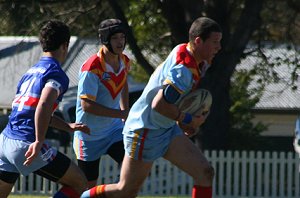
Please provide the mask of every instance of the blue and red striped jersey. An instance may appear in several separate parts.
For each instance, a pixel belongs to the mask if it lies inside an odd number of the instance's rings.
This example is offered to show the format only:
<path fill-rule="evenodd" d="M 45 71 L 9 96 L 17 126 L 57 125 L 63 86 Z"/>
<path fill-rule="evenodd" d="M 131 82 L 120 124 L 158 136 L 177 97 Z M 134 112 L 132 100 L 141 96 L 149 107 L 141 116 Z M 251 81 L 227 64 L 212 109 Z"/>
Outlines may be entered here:
<path fill-rule="evenodd" d="M 12 111 L 9 117 L 9 121 L 6 127 L 3 132 L 7 137 L 14 139 L 33 142 L 35 139 L 35 130 L 34 117 L 36 108 L 38 103 L 40 99 L 41 94 L 44 87 L 49 86 L 57 90 L 58 94 L 57 100 L 53 107 L 53 111 L 55 110 L 58 104 L 62 99 L 64 93 L 68 90 L 69 80 L 65 72 L 61 68 L 60 63 L 55 59 L 51 57 L 42 57 L 39 62 L 29 69 L 23 76 L 19 82 L 17 87 L 17 91 L 14 99 L 12 103 Z"/>

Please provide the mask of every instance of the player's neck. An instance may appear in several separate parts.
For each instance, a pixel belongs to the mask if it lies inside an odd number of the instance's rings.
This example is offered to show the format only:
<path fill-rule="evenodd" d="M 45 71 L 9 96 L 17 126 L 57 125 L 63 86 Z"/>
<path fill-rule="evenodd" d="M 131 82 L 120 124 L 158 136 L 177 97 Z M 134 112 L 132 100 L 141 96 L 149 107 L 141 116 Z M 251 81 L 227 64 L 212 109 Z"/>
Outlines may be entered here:
<path fill-rule="evenodd" d="M 45 57 L 51 57 L 55 59 L 60 63 L 62 63 L 62 61 L 60 57 L 59 55 L 58 57 L 58 54 L 51 52 L 43 52 L 42 56 Z"/>
<path fill-rule="evenodd" d="M 117 54 L 115 54 L 111 52 L 106 48 L 104 48 L 104 56 L 105 62 L 112 66 L 116 72 L 117 71 L 119 70 L 120 62 L 119 55 Z"/>
<path fill-rule="evenodd" d="M 189 53 L 193 56 L 195 60 L 197 65 L 198 65 L 204 61 L 197 55 L 196 48 L 195 50 L 189 42 L 186 48 Z"/>

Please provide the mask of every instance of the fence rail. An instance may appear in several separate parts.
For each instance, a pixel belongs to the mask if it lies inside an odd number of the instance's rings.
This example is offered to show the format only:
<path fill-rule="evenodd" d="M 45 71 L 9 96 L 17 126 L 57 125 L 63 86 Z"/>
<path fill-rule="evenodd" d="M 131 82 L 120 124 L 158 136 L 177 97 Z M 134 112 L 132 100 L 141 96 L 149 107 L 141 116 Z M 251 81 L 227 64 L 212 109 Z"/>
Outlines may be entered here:
<path fill-rule="evenodd" d="M 216 173 L 213 190 L 213 197 L 220 198 L 230 197 L 231 198 L 239 197 L 256 198 L 287 198 L 300 197 L 299 174 L 299 158 L 295 153 L 250 151 L 205 151 L 204 153 L 215 169 Z M 158 196 L 179 195 L 190 195 L 193 184 L 193 179 L 164 159 L 159 159 L 153 165 L 151 172 L 140 191 L 140 195 Z M 42 194 L 52 196 L 60 186 L 48 180 L 36 175 L 30 174 L 28 177 L 21 176 L 12 190 L 12 194 Z M 97 183 L 112 183 L 117 179 L 119 172 L 117 165 L 110 157 L 106 156 L 101 160 L 100 169 L 100 175 Z M 60 151 L 67 154 L 71 159 L 76 160 L 71 148 L 59 148 Z"/>

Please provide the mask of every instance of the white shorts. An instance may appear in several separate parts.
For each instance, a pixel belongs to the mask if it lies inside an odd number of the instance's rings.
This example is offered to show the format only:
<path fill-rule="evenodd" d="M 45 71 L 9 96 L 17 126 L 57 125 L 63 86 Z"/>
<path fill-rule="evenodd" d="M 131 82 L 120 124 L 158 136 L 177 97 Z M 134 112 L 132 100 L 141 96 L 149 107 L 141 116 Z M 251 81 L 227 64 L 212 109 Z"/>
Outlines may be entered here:
<path fill-rule="evenodd" d="M 46 165 L 54 159 L 57 153 L 57 150 L 49 145 L 47 142 L 44 143 L 38 156 L 38 157 L 34 159 L 32 163 L 28 166 L 23 165 L 26 159 L 25 154 L 27 151 L 31 142 L 27 142 L 18 140 L 11 139 L 7 137 L 2 133 L 0 135 L 0 170 L 11 172 L 20 173 L 26 176 L 27 175 L 37 170 Z"/>
<path fill-rule="evenodd" d="M 171 142 L 173 138 L 179 135 L 184 135 L 182 131 L 176 123 L 173 127 L 166 129 L 140 129 L 133 131 L 127 132 L 123 131 L 125 152 L 130 158 L 137 160 L 141 160 L 147 162 L 152 162 L 160 157 L 163 157 L 167 151 Z"/>

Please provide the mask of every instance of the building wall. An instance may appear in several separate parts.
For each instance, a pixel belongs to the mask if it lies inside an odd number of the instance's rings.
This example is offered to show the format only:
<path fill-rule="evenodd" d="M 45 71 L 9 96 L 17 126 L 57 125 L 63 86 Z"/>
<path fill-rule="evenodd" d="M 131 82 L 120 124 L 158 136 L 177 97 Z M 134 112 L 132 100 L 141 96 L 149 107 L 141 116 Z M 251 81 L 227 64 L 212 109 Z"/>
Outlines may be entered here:
<path fill-rule="evenodd" d="M 298 115 L 284 114 L 278 114 L 272 113 L 274 114 L 256 114 L 254 119 L 253 120 L 254 123 L 257 123 L 259 121 L 269 126 L 267 131 L 263 132 L 262 135 L 265 136 L 279 136 L 290 137 L 294 136 L 295 123 L 297 116 Z"/>

